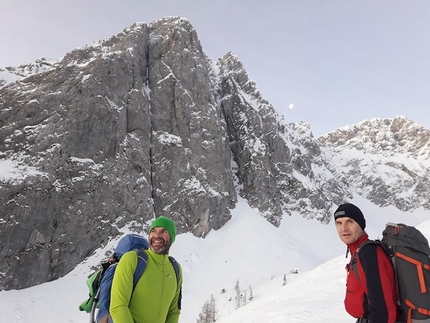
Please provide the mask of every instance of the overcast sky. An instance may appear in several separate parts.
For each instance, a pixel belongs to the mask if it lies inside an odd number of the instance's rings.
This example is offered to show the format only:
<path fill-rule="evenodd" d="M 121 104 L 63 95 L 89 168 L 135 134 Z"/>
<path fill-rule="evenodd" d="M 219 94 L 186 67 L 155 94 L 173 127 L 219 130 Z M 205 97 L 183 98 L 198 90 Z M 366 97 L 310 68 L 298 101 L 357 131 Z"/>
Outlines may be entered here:
<path fill-rule="evenodd" d="M 165 16 L 180 16 L 188 19 L 196 30 L 205 53 L 214 61 L 231 51 L 241 59 L 250 78 L 254 81 L 264 97 L 285 116 L 287 122 L 308 121 L 316 137 L 343 126 L 374 118 L 393 118 L 401 114 L 430 129 L 430 0 L 270 0 L 220 0 L 216 1 L 196 0 L 85 0 L 28 0 L 16 1 L 0 0 L 0 67 L 15 66 L 32 62 L 41 57 L 60 58 L 73 49 L 117 34 L 135 22 L 151 22 Z"/>

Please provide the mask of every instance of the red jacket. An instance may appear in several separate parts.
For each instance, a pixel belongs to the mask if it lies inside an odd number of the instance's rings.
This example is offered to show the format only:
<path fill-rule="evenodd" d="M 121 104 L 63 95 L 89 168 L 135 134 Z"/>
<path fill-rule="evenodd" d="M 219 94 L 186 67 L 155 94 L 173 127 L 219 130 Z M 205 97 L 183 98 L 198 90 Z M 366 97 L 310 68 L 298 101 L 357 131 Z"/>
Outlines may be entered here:
<path fill-rule="evenodd" d="M 390 260 L 381 247 L 375 244 L 366 244 L 359 252 L 359 257 L 356 257 L 357 261 L 357 268 L 360 279 L 358 279 L 352 270 L 351 261 L 347 268 L 347 281 L 345 302 L 345 310 L 352 316 L 356 318 L 364 317 L 369 319 L 370 323 L 395 323 L 397 314 L 397 291 L 393 266 Z M 365 234 L 352 244 L 348 245 L 351 255 L 352 260 L 357 249 L 364 241 L 369 240 L 367 234 Z"/>

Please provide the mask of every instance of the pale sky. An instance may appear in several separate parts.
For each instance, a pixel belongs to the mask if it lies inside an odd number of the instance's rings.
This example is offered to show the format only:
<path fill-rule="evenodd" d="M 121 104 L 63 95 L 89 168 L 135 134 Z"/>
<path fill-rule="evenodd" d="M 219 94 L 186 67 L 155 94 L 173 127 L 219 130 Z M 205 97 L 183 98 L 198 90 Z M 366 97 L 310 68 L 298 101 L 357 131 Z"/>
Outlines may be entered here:
<path fill-rule="evenodd" d="M 220 0 L 216 1 L 196 0 L 116 0 L 65 1 L 61 0 L 30 0 L 16 1 L 0 0 L 0 67 L 15 66 L 32 62 L 41 57 L 59 59 L 73 49 L 117 34 L 135 22 L 150 22 L 166 16 L 180 16 L 188 19 L 196 30 L 205 52 L 214 62 L 230 50 L 241 59 L 250 78 L 254 81 L 262 94 L 285 118 L 286 122 L 308 121 L 316 137 L 343 126 L 374 118 L 393 118 L 401 114 L 430 129 L 430 0 L 270 0 Z"/>

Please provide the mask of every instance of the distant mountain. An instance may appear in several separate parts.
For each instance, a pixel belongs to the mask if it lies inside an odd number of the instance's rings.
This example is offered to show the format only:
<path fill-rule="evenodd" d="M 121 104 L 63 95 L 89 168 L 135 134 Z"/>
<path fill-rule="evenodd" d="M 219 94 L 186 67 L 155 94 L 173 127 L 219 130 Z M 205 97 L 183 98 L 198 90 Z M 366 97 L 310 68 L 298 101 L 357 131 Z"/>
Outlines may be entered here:
<path fill-rule="evenodd" d="M 380 206 L 387 206 L 392 205 L 403 211 L 411 211 L 419 208 L 430 209 L 429 195 L 430 189 L 430 131 L 404 117 L 397 117 L 393 119 L 375 119 L 339 129 L 317 139 L 329 152 L 333 163 L 340 166 L 337 176 L 344 182 L 350 192 L 354 192 Z"/>
<path fill-rule="evenodd" d="M 316 140 L 307 123 L 286 123 L 249 78 L 239 58 L 230 52 L 214 63 L 204 54 L 196 32 L 185 18 L 169 17 L 152 22 L 135 24 L 115 36 L 67 53 L 60 62 L 44 63 L 0 70 L 0 76 L 15 75 L 2 83 L 0 91 L 0 165 L 8 165 L 8 170 L 0 179 L 0 232 L 1 240 L 0 289 L 19 289 L 62 277 L 123 227 L 140 232 L 156 215 L 163 214 L 176 220 L 179 233 L 188 232 L 202 238 L 211 230 L 221 228 L 230 218 L 239 194 L 273 225 L 280 226 L 283 214 L 300 213 L 303 217 L 329 223 L 334 204 L 348 200 L 357 193 L 380 205 L 393 205 L 402 210 L 411 210 L 421 207 L 429 209 L 428 182 L 429 131 L 400 116 L 392 120 L 373 120 L 337 130 Z"/>
<path fill-rule="evenodd" d="M 0 68 L 0 89 L 5 86 L 9 84 L 30 76 L 36 74 L 50 70 L 55 68 L 58 62 L 54 60 L 45 58 L 42 58 L 35 61 L 35 63 L 25 64 L 18 67 L 13 67 L 9 66 L 9 67 Z"/>

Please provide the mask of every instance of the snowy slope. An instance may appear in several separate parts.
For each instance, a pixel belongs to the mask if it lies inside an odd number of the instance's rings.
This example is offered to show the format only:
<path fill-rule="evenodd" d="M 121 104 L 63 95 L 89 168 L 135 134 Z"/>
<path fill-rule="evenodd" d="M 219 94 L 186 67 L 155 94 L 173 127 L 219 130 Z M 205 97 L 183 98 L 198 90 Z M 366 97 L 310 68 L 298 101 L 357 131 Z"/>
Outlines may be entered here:
<path fill-rule="evenodd" d="M 272 282 L 266 283 L 260 286 L 258 291 L 262 295 L 251 303 L 239 309 L 232 314 L 217 321 L 219 323 L 254 323 L 265 321 L 273 323 L 289 322 L 293 323 L 296 322 L 319 323 L 323 322 L 342 323 L 353 320 L 344 310 L 343 303 L 345 288 L 345 265 L 347 261 L 344 256 L 339 256 L 302 275 L 284 286 L 280 286 L 281 277 L 277 277 L 276 284 Z M 427 221 L 417 226 L 428 239 L 430 238 L 430 221 Z"/>
<path fill-rule="evenodd" d="M 170 253 L 182 264 L 184 273 L 183 308 L 180 323 L 194 322 L 204 303 L 214 294 L 219 316 L 218 323 L 259 322 L 263 319 L 270 322 L 322 322 L 329 318 L 331 322 L 344 322 L 349 318 L 343 309 L 343 300 L 345 274 L 344 267 L 347 260 L 344 257 L 345 248 L 338 238 L 333 223 L 323 225 L 314 220 L 306 220 L 296 214 L 285 219 L 280 228 L 275 228 L 241 201 L 230 222 L 218 231 L 213 231 L 204 239 L 198 239 L 190 234 L 178 235 Z M 87 275 L 92 272 L 91 266 L 103 259 L 105 251 L 111 249 L 115 242 L 111 242 L 105 249 L 101 249 L 90 258 L 65 277 L 49 283 L 18 291 L 0 291 L 0 308 L 3 322 L 31 322 L 35 323 L 84 322 L 88 321 L 88 315 L 78 311 L 78 305 L 86 298 L 87 290 L 85 283 Z M 361 207 L 367 218 L 370 237 L 377 238 L 387 221 L 404 222 L 415 225 L 430 218 L 428 212 L 422 211 L 406 214 L 394 209 L 380 209 L 357 197 L 353 202 Z M 243 293 L 249 297 L 251 288 L 254 297 L 252 301 L 247 300 L 247 304 L 235 311 L 234 286 L 238 280 Z M 430 221 L 421 226 L 425 235 L 430 236 Z M 299 274 L 289 274 L 295 268 L 299 269 Z M 283 278 L 286 273 L 287 284 L 283 287 Z"/>

